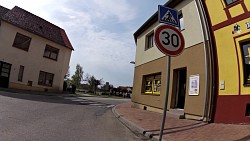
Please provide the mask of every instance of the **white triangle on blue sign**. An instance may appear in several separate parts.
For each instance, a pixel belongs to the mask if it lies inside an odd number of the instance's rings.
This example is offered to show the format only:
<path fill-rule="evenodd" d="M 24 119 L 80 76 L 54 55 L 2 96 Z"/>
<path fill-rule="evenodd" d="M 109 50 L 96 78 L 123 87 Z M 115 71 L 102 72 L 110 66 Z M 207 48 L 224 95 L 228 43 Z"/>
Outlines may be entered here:
<path fill-rule="evenodd" d="M 169 10 L 168 10 L 162 18 L 161 20 L 173 23 L 177 24 L 177 22 Z"/>

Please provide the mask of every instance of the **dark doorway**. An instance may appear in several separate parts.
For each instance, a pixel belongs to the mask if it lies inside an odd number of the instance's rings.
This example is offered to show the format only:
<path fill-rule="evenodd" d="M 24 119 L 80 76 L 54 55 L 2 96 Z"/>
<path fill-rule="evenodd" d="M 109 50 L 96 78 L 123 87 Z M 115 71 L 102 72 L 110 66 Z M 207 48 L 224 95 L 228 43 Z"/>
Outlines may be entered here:
<path fill-rule="evenodd" d="M 8 88 L 9 86 L 9 81 L 11 66 L 12 65 L 4 62 L 2 62 L 0 60 L 0 87 Z"/>
<path fill-rule="evenodd" d="M 172 106 L 173 104 L 172 108 L 184 109 L 185 102 L 186 88 L 186 82 L 187 72 L 186 68 L 182 68 L 184 69 L 178 69 L 174 70 L 174 75 L 173 80 L 174 78 L 173 85 L 173 93 Z"/>

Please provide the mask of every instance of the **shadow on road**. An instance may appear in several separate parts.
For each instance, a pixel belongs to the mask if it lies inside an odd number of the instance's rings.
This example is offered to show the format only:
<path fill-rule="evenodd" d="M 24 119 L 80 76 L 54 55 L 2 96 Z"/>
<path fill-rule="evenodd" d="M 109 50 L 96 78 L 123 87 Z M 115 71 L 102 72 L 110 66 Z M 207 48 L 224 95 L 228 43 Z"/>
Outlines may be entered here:
<path fill-rule="evenodd" d="M 10 90 L 2 89 L 1 87 L 0 92 L 0 96 L 9 97 L 19 99 L 34 101 L 44 102 L 51 103 L 67 104 L 80 105 L 80 103 L 76 101 L 72 101 L 69 99 L 65 99 L 62 97 L 76 97 L 72 94 L 56 94 L 44 92 L 40 92 L 24 91 L 20 91 L 9 89 Z"/>

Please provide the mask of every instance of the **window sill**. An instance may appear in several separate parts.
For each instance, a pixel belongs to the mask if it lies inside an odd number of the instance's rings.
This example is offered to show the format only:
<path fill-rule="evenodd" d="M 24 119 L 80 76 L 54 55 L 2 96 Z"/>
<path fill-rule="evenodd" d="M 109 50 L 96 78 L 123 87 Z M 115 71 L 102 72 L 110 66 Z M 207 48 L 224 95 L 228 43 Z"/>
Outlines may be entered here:
<path fill-rule="evenodd" d="M 145 51 L 146 51 L 154 47 L 155 46 L 153 46 L 149 48 L 145 48 L 144 52 Z"/>
<path fill-rule="evenodd" d="M 160 94 L 151 94 L 141 93 L 141 95 L 154 96 L 160 96 Z"/>
<path fill-rule="evenodd" d="M 15 46 L 11 46 L 13 47 L 24 51 L 28 52 L 29 48 L 25 49 Z"/>
<path fill-rule="evenodd" d="M 55 59 L 45 56 L 42 57 L 52 60 L 57 61 L 57 59 Z"/>
<path fill-rule="evenodd" d="M 37 84 L 41 86 L 52 87 L 52 85 L 39 84 Z"/>
<path fill-rule="evenodd" d="M 250 84 L 243 84 L 244 87 L 250 87 Z"/>

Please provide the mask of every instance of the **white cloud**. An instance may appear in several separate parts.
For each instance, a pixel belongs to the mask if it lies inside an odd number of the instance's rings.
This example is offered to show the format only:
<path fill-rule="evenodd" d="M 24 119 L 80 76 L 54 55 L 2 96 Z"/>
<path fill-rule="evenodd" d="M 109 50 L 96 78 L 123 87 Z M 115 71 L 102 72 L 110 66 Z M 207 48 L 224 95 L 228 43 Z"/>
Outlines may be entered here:
<path fill-rule="evenodd" d="M 135 1 L 127 0 L 59 0 L 61 1 L 53 0 L 38 0 L 34 1 L 26 0 L 0 0 L 0 5 L 4 6 L 10 9 L 16 5 L 57 25 L 64 29 L 67 33 L 71 42 L 75 49 L 72 55 L 70 64 L 71 74 L 74 73 L 76 64 L 80 63 L 85 72 L 95 75 L 98 79 L 102 78 L 107 81 L 116 86 L 123 85 L 128 85 L 132 86 L 134 66 L 128 62 L 135 60 L 135 46 L 132 34 L 135 32 L 144 21 L 138 21 L 138 19 L 147 19 L 156 11 L 158 3 L 164 3 L 166 0 L 150 1 L 139 0 Z"/>

